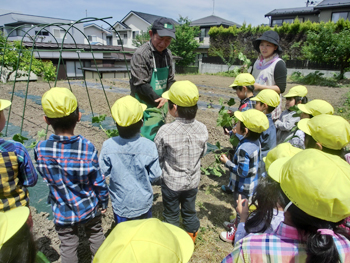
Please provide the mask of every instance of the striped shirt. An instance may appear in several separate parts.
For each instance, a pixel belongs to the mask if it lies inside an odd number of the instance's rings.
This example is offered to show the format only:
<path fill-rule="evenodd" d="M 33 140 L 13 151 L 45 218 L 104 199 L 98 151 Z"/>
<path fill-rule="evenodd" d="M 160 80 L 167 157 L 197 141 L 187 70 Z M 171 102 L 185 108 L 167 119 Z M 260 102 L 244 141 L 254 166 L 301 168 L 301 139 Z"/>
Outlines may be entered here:
<path fill-rule="evenodd" d="M 236 243 L 233 252 L 223 259 L 222 263 L 243 262 L 259 263 L 264 262 L 275 263 L 306 262 L 307 255 L 306 248 L 306 244 L 300 242 L 301 239 L 296 228 L 287 225 L 282 222 L 273 234 L 251 234 Z M 340 263 L 350 262 L 350 241 L 341 235 L 333 235 L 333 239 L 337 248 L 340 258 Z"/>
<path fill-rule="evenodd" d="M 159 156 L 159 162 L 163 172 L 163 180 L 167 187 L 174 191 L 184 191 L 193 189 L 198 187 L 201 173 L 200 168 L 200 159 L 206 151 L 206 143 L 208 139 L 208 132 L 206 126 L 202 123 L 194 119 L 188 120 L 181 118 L 177 118 L 174 122 L 162 126 L 159 130 L 154 141 L 157 147 Z"/>
<path fill-rule="evenodd" d="M 255 107 L 256 101 L 252 101 L 251 98 L 255 97 L 253 96 L 246 98 L 242 100 L 241 100 L 238 110 L 242 112 L 247 111 L 249 109 L 254 109 Z"/>
<path fill-rule="evenodd" d="M 9 140 L 7 141 L 0 139 L 0 211 L 2 212 L 10 210 L 17 207 L 29 205 L 29 193 L 26 187 L 30 187 L 35 185 L 37 181 L 37 174 L 30 157 L 24 145 L 18 142 Z"/>
<path fill-rule="evenodd" d="M 54 216 L 54 223 L 60 225 L 71 225 L 76 223 L 85 221 L 96 216 L 98 204 L 101 204 L 103 209 L 107 208 L 108 200 L 108 191 L 104 175 L 101 174 L 98 160 L 97 151 L 92 143 L 80 135 L 68 137 L 56 135 L 52 134 L 49 139 L 38 143 L 35 149 L 35 158 L 37 162 L 37 169 L 49 186 L 50 192 L 48 197 L 48 201 L 51 205 Z"/>

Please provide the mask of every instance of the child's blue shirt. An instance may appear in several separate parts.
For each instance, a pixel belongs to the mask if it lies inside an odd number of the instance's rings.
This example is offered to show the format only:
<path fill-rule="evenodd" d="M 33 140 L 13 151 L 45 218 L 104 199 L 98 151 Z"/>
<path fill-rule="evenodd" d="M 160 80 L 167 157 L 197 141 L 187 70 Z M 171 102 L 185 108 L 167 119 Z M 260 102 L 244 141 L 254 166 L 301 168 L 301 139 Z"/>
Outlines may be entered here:
<path fill-rule="evenodd" d="M 269 127 L 266 131 L 262 132 L 259 138 L 259 140 L 261 144 L 262 157 L 266 157 L 269 151 L 275 147 L 276 147 L 276 128 L 272 119 L 271 114 L 266 114 L 266 116 L 268 119 L 269 123 Z"/>
<path fill-rule="evenodd" d="M 244 194 L 248 196 L 252 196 L 255 189 L 258 183 L 259 178 L 258 173 L 259 163 L 261 159 L 260 148 L 260 144 L 259 140 L 252 141 L 246 138 L 243 138 L 238 145 L 236 152 L 232 160 L 226 162 L 225 166 L 229 168 L 231 180 L 230 185 L 232 185 L 233 191 L 238 192 Z"/>
<path fill-rule="evenodd" d="M 114 213 L 121 217 L 132 218 L 137 217 L 145 213 L 152 207 L 153 199 L 153 191 L 151 183 L 160 177 L 162 173 L 159 163 L 158 152 L 154 142 L 137 134 L 136 136 L 126 139 L 119 136 L 108 139 L 103 144 L 99 160 L 102 173 L 106 176 L 110 176 L 109 189 L 113 210 Z"/>

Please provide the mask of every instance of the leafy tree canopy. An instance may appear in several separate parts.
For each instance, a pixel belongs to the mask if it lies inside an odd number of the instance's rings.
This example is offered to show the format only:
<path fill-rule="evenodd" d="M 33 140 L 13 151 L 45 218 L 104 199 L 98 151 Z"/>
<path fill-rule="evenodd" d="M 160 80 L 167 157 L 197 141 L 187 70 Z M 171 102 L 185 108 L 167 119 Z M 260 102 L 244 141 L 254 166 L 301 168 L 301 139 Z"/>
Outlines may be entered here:
<path fill-rule="evenodd" d="M 173 55 L 178 56 L 183 59 L 175 63 L 181 66 L 186 66 L 194 62 L 197 54 L 195 51 L 199 46 L 199 42 L 194 38 L 199 36 L 200 30 L 198 26 L 194 27 L 190 26 L 190 20 L 186 17 L 179 16 L 181 17 L 178 19 L 179 25 L 176 25 L 176 30 L 175 34 L 177 39 L 172 40 L 171 45 L 170 43 L 169 49 L 172 51 Z"/>
<path fill-rule="evenodd" d="M 35 58 L 34 55 L 32 58 L 32 52 L 21 45 L 21 41 L 6 41 L 6 39 L 0 32 L 0 66 L 4 66 L 0 73 L 5 74 L 5 76 L 1 76 L 1 80 L 5 82 L 9 80 L 10 75 L 18 69 L 22 72 L 22 73 L 17 75 L 28 75 L 30 69 L 33 73 L 47 81 L 54 81 L 56 74 L 55 72 L 56 70 L 51 61 L 45 62 Z M 28 72 L 24 74 L 23 72 Z"/>

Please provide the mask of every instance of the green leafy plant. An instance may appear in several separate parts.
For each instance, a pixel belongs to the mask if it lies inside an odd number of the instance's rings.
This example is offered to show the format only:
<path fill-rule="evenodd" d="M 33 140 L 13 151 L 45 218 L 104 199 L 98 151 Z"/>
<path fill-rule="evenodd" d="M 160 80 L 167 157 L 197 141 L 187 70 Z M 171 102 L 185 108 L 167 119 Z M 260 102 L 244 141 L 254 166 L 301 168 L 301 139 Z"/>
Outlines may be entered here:
<path fill-rule="evenodd" d="M 101 115 L 92 117 L 92 123 L 98 123 L 100 128 L 102 129 L 109 138 L 114 137 L 119 135 L 119 133 L 117 129 L 104 129 L 102 125 L 102 123 L 105 119 L 106 118 L 106 114 Z"/>
<path fill-rule="evenodd" d="M 165 103 L 163 107 L 159 108 L 153 107 L 155 108 L 148 108 L 147 111 L 148 113 L 151 117 L 146 120 L 148 121 L 145 121 L 144 125 L 149 126 L 151 126 L 158 123 L 162 121 L 165 123 L 166 115 L 168 111 L 168 103 Z"/>
<path fill-rule="evenodd" d="M 40 140 L 46 136 L 46 134 L 45 130 L 40 130 L 42 131 L 38 131 L 37 136 L 37 140 L 31 143 L 31 144 L 25 147 L 28 149 L 33 149 L 37 144 Z M 28 138 L 23 136 L 22 135 L 18 133 L 18 134 L 13 135 L 12 139 L 15 141 L 19 142 L 23 144 L 28 140 Z"/>
<path fill-rule="evenodd" d="M 221 147 L 220 142 L 216 142 L 216 146 L 218 149 L 214 154 L 214 161 L 206 167 L 201 167 L 201 171 L 206 175 L 210 175 L 212 174 L 219 177 L 226 173 L 222 166 L 220 159 L 221 154 L 229 154 L 229 152 L 228 150 L 226 151 Z"/>
<path fill-rule="evenodd" d="M 300 84 L 311 85 L 318 85 L 322 86 L 339 87 L 339 86 L 338 82 L 336 78 L 329 78 L 323 77 L 324 75 L 321 71 L 317 71 L 307 74 L 305 77 L 301 72 L 297 71 L 295 73 L 294 71 L 290 77 L 291 82 L 292 81 Z"/>

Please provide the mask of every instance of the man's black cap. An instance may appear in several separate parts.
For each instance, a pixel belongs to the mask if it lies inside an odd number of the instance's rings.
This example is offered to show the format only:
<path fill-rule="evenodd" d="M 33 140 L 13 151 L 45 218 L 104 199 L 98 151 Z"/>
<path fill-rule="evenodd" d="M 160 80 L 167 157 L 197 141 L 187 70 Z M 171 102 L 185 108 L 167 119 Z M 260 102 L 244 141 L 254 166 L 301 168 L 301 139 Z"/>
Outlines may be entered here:
<path fill-rule="evenodd" d="M 167 36 L 171 37 L 174 39 L 176 39 L 175 32 L 175 26 L 173 22 L 173 21 L 168 18 L 164 17 L 162 17 L 155 20 L 151 28 L 157 30 L 158 35 L 162 37 Z"/>

